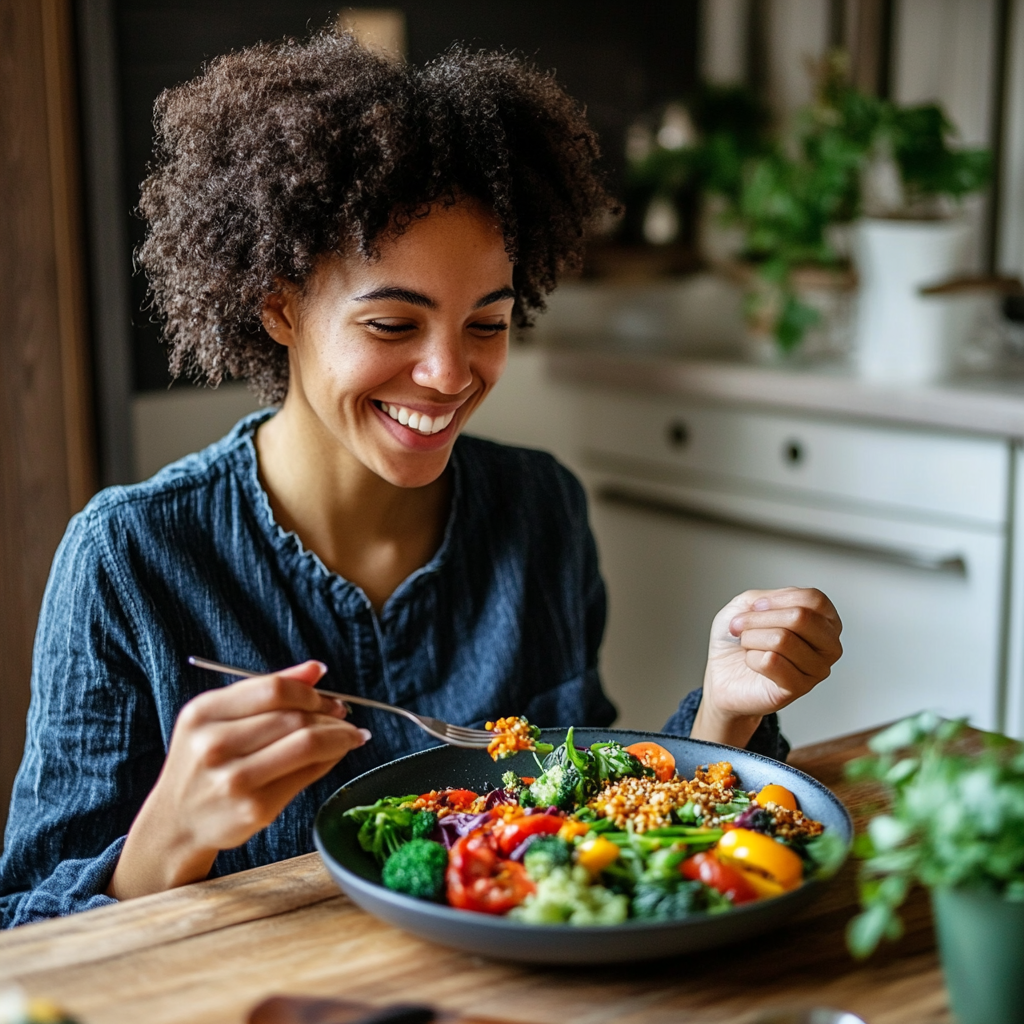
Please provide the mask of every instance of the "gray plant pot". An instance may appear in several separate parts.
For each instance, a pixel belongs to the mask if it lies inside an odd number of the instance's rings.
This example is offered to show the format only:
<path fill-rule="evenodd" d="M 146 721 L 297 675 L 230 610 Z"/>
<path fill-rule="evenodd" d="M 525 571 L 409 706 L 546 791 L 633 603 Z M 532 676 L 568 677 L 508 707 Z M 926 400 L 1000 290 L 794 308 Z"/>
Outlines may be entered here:
<path fill-rule="evenodd" d="M 940 953 L 953 1013 L 960 1024 L 1024 1024 L 1024 902 L 1010 902 L 985 889 L 937 889 L 932 891 L 932 903 Z"/>

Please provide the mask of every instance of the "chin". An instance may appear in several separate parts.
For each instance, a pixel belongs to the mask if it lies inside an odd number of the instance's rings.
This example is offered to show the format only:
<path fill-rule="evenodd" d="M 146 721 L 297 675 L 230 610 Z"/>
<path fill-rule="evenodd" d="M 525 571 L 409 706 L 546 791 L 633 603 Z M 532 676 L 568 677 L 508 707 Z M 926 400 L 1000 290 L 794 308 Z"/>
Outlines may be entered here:
<path fill-rule="evenodd" d="M 447 467 L 451 452 L 447 450 L 442 453 L 433 453 L 436 457 L 429 459 L 417 459 L 414 464 L 400 464 L 406 460 L 394 460 L 378 467 L 376 471 L 381 478 L 396 487 L 412 489 L 428 486 L 439 478 Z"/>

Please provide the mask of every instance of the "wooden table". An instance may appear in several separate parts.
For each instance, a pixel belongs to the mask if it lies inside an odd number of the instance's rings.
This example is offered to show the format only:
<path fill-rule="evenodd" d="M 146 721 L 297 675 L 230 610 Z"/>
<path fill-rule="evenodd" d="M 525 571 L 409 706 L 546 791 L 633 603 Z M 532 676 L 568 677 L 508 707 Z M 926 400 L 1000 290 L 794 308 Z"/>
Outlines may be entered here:
<path fill-rule="evenodd" d="M 428 943 L 371 918 L 339 892 L 314 854 L 254 870 L 58 920 L 26 926 L 0 936 L 0 985 L 13 980 L 33 994 L 49 996 L 88 1024 L 159 1024 L 169 1022 L 242 1024 L 254 1005 L 271 993 L 339 996 L 374 1003 L 421 1001 L 461 1013 L 545 1024 L 602 1024 L 606 1022 L 750 1022 L 767 1009 L 826 1005 L 856 1012 L 871 1024 L 947 1024 L 951 1020 L 936 955 L 927 898 L 918 890 L 905 910 L 906 936 L 864 964 L 855 963 L 844 948 L 843 931 L 855 907 L 854 865 L 848 863 L 820 900 L 786 927 L 744 944 L 664 961 L 618 967 L 544 969 L 493 962 Z M 794 751 L 789 760 L 836 791 L 858 821 L 875 796 L 863 786 L 844 781 L 843 764 L 864 751 L 865 733 Z"/>

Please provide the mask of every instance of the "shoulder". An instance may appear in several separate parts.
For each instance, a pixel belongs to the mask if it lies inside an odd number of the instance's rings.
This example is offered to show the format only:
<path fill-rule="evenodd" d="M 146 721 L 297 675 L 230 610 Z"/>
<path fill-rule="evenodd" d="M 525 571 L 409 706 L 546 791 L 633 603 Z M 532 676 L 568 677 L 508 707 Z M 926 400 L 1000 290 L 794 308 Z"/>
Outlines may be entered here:
<path fill-rule="evenodd" d="M 246 474 L 254 470 L 250 439 L 256 426 L 270 413 L 263 411 L 244 418 L 222 439 L 165 467 L 148 480 L 135 484 L 109 487 L 95 495 L 81 512 L 71 519 L 54 564 L 101 562 L 118 562 L 132 551 L 175 544 L 183 534 L 195 541 L 209 530 L 210 525 L 228 519 L 231 496 L 247 490 Z"/>
<path fill-rule="evenodd" d="M 89 532 L 101 531 L 109 525 L 125 526 L 137 519 L 142 519 L 191 504 L 198 496 L 205 501 L 216 500 L 215 493 L 218 487 L 228 485 L 243 474 L 251 463 L 251 438 L 257 426 L 271 414 L 267 409 L 241 419 L 225 437 L 203 449 L 166 466 L 149 479 L 135 484 L 109 487 L 98 493 L 76 517 L 80 529 Z"/>

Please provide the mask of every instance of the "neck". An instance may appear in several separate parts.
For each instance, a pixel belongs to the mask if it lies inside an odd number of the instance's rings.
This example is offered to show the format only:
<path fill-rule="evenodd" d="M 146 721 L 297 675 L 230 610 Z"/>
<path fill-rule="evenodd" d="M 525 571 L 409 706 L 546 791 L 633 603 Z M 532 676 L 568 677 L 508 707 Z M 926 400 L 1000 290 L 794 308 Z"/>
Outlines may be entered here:
<path fill-rule="evenodd" d="M 450 500 L 449 473 L 421 488 L 396 487 L 366 467 L 332 436 L 307 406 L 289 395 L 281 411 L 259 427 L 255 440 L 260 477 L 279 525 L 297 534 L 306 549 L 315 552 L 328 568 L 362 588 L 378 612 L 400 582 L 431 558 L 440 545 Z"/>

